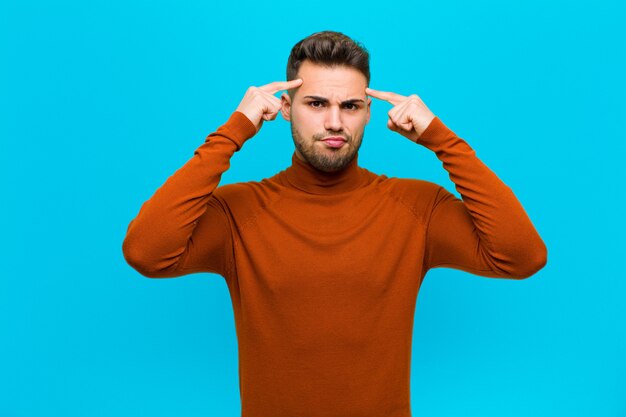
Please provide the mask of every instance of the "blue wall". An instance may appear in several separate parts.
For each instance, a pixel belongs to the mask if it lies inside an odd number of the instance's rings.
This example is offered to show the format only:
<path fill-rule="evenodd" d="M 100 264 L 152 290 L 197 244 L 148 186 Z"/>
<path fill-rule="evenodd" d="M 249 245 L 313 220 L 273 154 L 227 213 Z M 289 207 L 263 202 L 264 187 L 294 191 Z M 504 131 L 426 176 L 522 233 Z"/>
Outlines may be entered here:
<path fill-rule="evenodd" d="M 203 273 L 164 281 L 144 278 L 126 264 L 120 247 L 128 224 L 149 197 L 236 108 L 247 88 L 283 79 L 289 50 L 301 38 L 324 29 L 338 30 L 364 43 L 371 53 L 372 89 L 419 95 L 429 108 L 475 149 L 478 156 L 516 193 L 548 247 L 548 265 L 533 277 L 520 281 L 484 278 L 448 268 L 429 271 L 419 295 L 416 309 L 412 366 L 412 408 L 415 416 L 459 416 L 616 417 L 626 415 L 626 345 L 625 276 L 621 262 L 625 248 L 624 185 L 626 64 L 624 48 L 624 9 L 615 1 L 476 1 L 350 3 L 236 2 L 214 6 L 207 2 L 20 2 L 13 0 L 0 5 L 0 227 L 2 231 L 0 292 L 0 417 L 154 416 L 240 416 L 237 344 L 228 290 L 221 276 Z M 458 195 L 436 155 L 386 128 L 388 103 L 375 99 L 358 162 L 375 173 L 434 181 Z M 221 184 L 263 179 L 288 166 L 294 148 L 288 124 L 279 116 L 234 156 Z"/>

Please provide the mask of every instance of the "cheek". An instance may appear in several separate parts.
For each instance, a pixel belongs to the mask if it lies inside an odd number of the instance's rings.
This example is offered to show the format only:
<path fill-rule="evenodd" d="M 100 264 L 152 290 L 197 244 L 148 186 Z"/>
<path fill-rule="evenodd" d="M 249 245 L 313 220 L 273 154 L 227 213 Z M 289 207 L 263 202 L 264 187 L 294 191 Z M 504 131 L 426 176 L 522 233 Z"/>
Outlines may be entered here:
<path fill-rule="evenodd" d="M 306 109 L 304 109 L 300 106 L 292 107 L 292 109 L 291 118 L 292 116 L 292 122 L 297 123 L 297 125 L 302 127 L 309 119 L 310 121 L 310 115 L 307 114 Z"/>
<path fill-rule="evenodd" d="M 354 118 L 351 122 L 350 125 L 350 129 L 353 131 L 360 131 L 364 130 L 365 126 L 367 123 L 367 114 Z"/>
<path fill-rule="evenodd" d="M 298 110 L 294 109 L 292 113 L 292 123 L 295 123 L 300 131 L 305 132 L 314 133 L 324 129 L 324 125 L 323 118 L 321 115 L 314 112 L 307 111 L 306 109 L 302 110 Z"/>

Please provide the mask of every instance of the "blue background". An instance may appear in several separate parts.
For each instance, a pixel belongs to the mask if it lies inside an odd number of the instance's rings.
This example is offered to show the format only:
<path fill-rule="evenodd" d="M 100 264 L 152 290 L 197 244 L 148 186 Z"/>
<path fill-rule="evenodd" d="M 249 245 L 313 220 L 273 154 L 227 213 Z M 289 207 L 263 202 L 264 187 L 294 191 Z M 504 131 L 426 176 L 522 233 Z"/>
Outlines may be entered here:
<path fill-rule="evenodd" d="M 128 224 L 140 207 L 171 174 L 193 156 L 193 151 L 234 111 L 248 87 L 284 79 L 288 54 L 295 42 L 319 30 L 338 30 L 363 43 L 371 53 L 372 89 L 419 95 L 429 108 L 475 149 L 477 154 L 517 195 L 548 247 L 548 265 L 531 278 L 519 281 L 481 277 L 452 269 L 431 269 L 422 287 L 415 314 L 412 367 L 412 407 L 414 416 L 595 416 L 626 416 L 626 332 L 624 250 L 625 56 L 624 9 L 615 1 L 458 1 L 357 3 L 229 2 L 215 5 L 208 2 L 25 2 L 13 0 L 0 5 L 0 172 L 1 176 L 0 417 L 87 416 L 239 416 L 237 341 L 228 290 L 220 275 L 196 274 L 175 279 L 151 280 L 140 275 L 124 262 L 121 247 Z M 375 100 L 359 157 L 360 165 L 382 175 L 428 179 L 459 195 L 435 154 L 386 129 L 388 103 Z M 279 116 L 235 154 L 220 184 L 263 179 L 288 166 L 294 148 L 288 124 Z"/>

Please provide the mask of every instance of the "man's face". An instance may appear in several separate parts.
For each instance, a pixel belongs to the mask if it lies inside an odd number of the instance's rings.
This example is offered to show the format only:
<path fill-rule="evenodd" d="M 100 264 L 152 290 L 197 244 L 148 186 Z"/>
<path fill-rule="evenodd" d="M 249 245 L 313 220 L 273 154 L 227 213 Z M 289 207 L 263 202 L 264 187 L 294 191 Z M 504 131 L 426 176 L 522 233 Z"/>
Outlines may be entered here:
<path fill-rule="evenodd" d="M 365 91 L 367 84 L 365 76 L 356 69 L 345 66 L 330 68 L 321 66 L 306 60 L 301 65 L 296 78 L 302 78 L 303 82 L 296 90 L 292 101 L 286 92 L 282 94 L 282 114 L 284 119 L 291 122 L 291 130 L 296 149 L 296 156 L 322 171 L 330 172 L 341 170 L 353 160 L 359 149 L 363 138 L 365 125 L 369 122 L 371 99 L 366 97 Z M 342 137 L 346 141 L 339 149 L 322 140 L 334 136 Z"/>

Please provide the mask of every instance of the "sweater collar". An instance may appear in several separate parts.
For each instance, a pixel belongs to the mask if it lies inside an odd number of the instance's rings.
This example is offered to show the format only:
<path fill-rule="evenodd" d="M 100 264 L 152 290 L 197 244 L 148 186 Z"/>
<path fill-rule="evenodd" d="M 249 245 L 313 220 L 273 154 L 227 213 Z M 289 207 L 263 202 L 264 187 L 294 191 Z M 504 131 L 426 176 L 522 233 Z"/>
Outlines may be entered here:
<path fill-rule="evenodd" d="M 300 160 L 294 151 L 292 155 L 292 165 L 287 168 L 284 173 L 287 181 L 294 187 L 311 194 L 333 194 L 345 192 L 353 190 L 363 184 L 366 179 L 362 168 L 358 166 L 358 153 L 350 163 L 340 171 L 330 173 L 319 170 L 305 161 Z"/>

